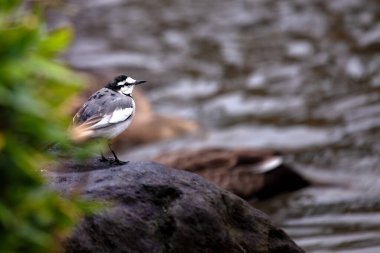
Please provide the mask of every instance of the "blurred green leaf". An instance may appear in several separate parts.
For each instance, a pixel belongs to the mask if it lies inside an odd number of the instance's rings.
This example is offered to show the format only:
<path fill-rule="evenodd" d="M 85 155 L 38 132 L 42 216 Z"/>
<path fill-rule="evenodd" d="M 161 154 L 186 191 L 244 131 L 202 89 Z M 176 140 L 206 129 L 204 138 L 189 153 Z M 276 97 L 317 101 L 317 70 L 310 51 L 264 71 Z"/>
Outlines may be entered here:
<path fill-rule="evenodd" d="M 49 37 L 43 38 L 43 39 L 39 44 L 38 51 L 43 55 L 55 55 L 60 52 L 62 52 L 63 49 L 67 48 L 69 44 L 72 40 L 72 31 L 70 27 L 62 27 L 51 32 Z"/>
<path fill-rule="evenodd" d="M 45 185 L 40 169 L 54 155 L 46 153 L 44 149 L 48 144 L 59 142 L 64 149 L 70 152 L 77 152 L 77 148 L 73 147 L 67 135 L 67 129 L 70 118 L 66 113 L 67 103 L 76 93 L 81 84 L 81 78 L 56 58 L 70 42 L 72 35 L 70 28 L 62 28 L 48 32 L 42 22 L 43 10 L 49 1 L 33 1 L 32 8 L 19 8 L 20 1 L 0 1 L 0 114 L 3 118 L 0 122 L 0 184 L 2 188 L 0 192 L 0 253 L 33 252 L 59 252 L 60 240 L 72 227 L 75 221 L 82 213 L 91 209 L 92 204 L 88 204 L 72 199 L 63 199 Z M 91 148 L 80 150 L 76 156 L 85 157 L 99 146 L 91 146 Z"/>
<path fill-rule="evenodd" d="M 1 37 L 6 39 L 0 39 L 0 57 L 4 60 L 11 60 L 22 57 L 26 53 L 34 46 L 38 37 L 38 30 L 32 29 L 22 26 L 18 26 L 14 27 L 7 27 L 1 29 Z"/>
<path fill-rule="evenodd" d="M 8 11 L 18 6 L 20 2 L 20 0 L 3 0 L 1 1 L 0 2 L 0 11 L 5 12 L 3 11 Z"/>

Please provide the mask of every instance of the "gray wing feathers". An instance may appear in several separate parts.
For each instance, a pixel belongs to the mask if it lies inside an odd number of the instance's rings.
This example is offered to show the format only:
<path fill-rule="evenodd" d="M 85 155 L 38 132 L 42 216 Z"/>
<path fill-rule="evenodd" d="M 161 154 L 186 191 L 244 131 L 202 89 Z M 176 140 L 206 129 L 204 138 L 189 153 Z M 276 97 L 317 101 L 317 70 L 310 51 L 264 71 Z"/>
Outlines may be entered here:
<path fill-rule="evenodd" d="M 109 89 L 104 88 L 93 94 L 77 113 L 73 119 L 73 123 L 76 125 L 82 124 L 87 122 L 91 125 L 96 126 L 94 125 L 100 124 L 97 126 L 101 127 L 101 122 L 110 124 L 119 122 L 117 120 L 125 120 L 126 113 L 130 113 L 132 115 L 133 111 L 134 103 L 132 98 L 124 95 L 122 95 Z M 114 111 L 125 113 L 121 116 L 119 115 L 115 115 Z"/>

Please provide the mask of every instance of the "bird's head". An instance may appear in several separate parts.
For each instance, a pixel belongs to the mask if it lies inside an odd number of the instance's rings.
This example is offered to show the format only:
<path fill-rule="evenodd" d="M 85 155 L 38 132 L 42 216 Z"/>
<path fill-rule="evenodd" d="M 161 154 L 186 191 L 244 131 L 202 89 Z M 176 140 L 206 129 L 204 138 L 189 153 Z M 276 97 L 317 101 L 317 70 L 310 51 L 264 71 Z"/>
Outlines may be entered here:
<path fill-rule="evenodd" d="M 131 95 L 132 92 L 135 85 L 138 85 L 146 82 L 147 81 L 137 80 L 136 80 L 126 75 L 120 75 L 116 77 L 115 77 L 113 81 L 109 82 L 106 86 L 106 88 L 108 88 L 112 90 L 120 93 L 126 95 Z"/>

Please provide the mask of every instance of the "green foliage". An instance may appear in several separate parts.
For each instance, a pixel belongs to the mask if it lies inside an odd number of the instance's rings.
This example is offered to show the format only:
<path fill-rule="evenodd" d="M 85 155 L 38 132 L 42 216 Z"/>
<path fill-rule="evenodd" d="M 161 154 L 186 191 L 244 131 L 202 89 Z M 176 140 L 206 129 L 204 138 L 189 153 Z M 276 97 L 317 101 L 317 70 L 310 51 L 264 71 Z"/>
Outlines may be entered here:
<path fill-rule="evenodd" d="M 57 56 L 68 44 L 72 36 L 71 29 L 65 28 L 48 32 L 37 13 L 41 12 L 31 8 L 20 9 L 17 4 L 21 1 L 3 0 L 0 4 L 0 161 L 0 252 L 4 253 L 19 252 L 59 252 L 60 241 L 73 225 L 74 220 L 80 216 L 84 208 L 77 202 L 61 198 L 46 187 L 39 170 L 47 160 L 47 156 L 44 151 L 44 147 L 51 143 L 58 142 L 69 148 L 67 129 L 70 119 L 67 115 L 67 103 L 80 86 L 80 78 L 57 60 Z M 38 1 L 33 7 L 38 7 Z"/>

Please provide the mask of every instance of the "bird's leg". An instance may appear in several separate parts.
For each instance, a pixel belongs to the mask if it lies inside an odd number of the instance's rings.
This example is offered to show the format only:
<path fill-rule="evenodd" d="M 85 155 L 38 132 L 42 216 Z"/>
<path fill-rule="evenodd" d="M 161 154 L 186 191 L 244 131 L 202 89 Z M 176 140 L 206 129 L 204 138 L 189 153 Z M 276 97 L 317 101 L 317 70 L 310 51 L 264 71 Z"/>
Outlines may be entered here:
<path fill-rule="evenodd" d="M 101 154 L 101 158 L 98 160 L 101 162 L 109 162 L 110 160 L 105 157 L 102 151 L 100 152 Z"/>
<path fill-rule="evenodd" d="M 119 160 L 116 154 L 112 149 L 111 146 L 111 141 L 110 143 L 109 141 L 108 146 L 113 155 L 115 159 L 115 160 L 110 163 L 113 163 L 119 165 L 127 164 L 129 161 L 123 161 Z"/>
<path fill-rule="evenodd" d="M 101 157 L 99 159 L 100 162 L 107 162 L 111 161 L 104 156 L 102 148 L 100 148 L 100 151 L 99 149 Z"/>

